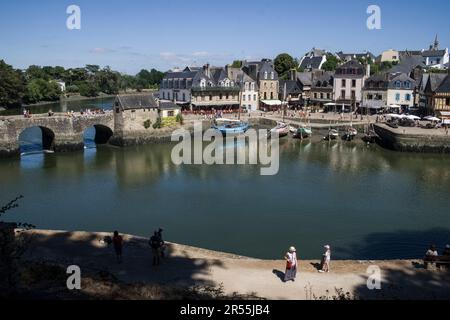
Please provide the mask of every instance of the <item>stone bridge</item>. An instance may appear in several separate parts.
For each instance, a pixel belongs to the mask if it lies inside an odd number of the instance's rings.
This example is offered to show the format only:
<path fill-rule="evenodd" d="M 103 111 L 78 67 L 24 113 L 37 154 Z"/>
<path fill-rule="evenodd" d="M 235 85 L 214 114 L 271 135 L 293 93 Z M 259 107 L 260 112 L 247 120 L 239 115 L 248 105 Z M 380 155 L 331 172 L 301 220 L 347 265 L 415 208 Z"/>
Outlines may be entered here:
<path fill-rule="evenodd" d="M 95 139 L 96 143 L 100 144 L 107 143 L 114 133 L 114 116 L 112 110 L 104 114 L 92 115 L 83 115 L 77 114 L 70 116 L 66 114 L 57 113 L 52 116 L 44 115 L 32 115 L 30 119 L 22 116 L 8 116 L 0 117 L 0 156 L 11 155 L 15 155 L 20 153 L 20 144 L 19 140 L 20 134 L 29 128 L 38 127 L 42 130 L 42 140 L 44 150 L 53 150 L 59 152 L 81 150 L 84 148 L 84 133 L 87 128 L 92 127 L 96 129 Z"/>

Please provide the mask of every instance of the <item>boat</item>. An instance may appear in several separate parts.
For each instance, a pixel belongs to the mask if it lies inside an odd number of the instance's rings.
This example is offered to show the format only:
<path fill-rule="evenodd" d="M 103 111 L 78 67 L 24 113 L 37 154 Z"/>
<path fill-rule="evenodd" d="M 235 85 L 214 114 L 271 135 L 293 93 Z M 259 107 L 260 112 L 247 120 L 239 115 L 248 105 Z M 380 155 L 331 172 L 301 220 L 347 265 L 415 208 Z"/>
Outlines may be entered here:
<path fill-rule="evenodd" d="M 343 136 L 343 139 L 349 141 L 353 140 L 357 135 L 358 133 L 356 129 L 352 127 L 348 127 L 345 132 Z"/>
<path fill-rule="evenodd" d="M 309 137 L 312 135 L 312 131 L 311 127 L 304 126 L 300 126 L 302 127 L 298 128 L 296 134 L 295 132 L 295 137 L 297 138 L 301 138 L 301 139 Z"/>
<path fill-rule="evenodd" d="M 291 125 L 289 126 L 289 130 L 292 134 L 296 134 L 298 130 L 298 128 L 294 127 Z"/>
<path fill-rule="evenodd" d="M 219 131 L 224 135 L 236 135 L 245 133 L 248 129 L 249 128 L 249 124 L 245 122 L 239 120 L 235 120 L 222 118 L 215 120 L 215 124 L 211 127 Z"/>
<path fill-rule="evenodd" d="M 330 129 L 328 132 L 327 137 L 326 135 L 325 140 L 334 140 L 338 138 L 339 134 L 338 130 L 334 129 Z"/>
<path fill-rule="evenodd" d="M 282 122 L 277 122 L 277 126 L 271 129 L 270 132 L 272 134 L 276 132 L 277 132 L 279 137 L 283 137 L 288 135 L 290 130 L 289 131 L 289 127 L 286 123 Z"/>

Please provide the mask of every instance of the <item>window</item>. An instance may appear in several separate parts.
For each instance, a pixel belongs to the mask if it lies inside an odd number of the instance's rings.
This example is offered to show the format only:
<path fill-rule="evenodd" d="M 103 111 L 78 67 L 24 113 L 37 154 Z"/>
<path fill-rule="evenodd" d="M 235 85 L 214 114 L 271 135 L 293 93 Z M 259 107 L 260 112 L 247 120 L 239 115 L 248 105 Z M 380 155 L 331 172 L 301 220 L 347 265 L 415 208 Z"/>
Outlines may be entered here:
<path fill-rule="evenodd" d="M 251 101 L 251 95 L 248 95 L 248 101 Z"/>
<path fill-rule="evenodd" d="M 168 117 L 173 117 L 174 115 L 174 111 L 168 111 Z"/>
<path fill-rule="evenodd" d="M 271 92 L 270 96 L 272 101 L 274 98 L 273 92 Z"/>
<path fill-rule="evenodd" d="M 249 84 L 247 81 L 245 84 L 245 90 L 248 91 L 249 89 Z"/>
<path fill-rule="evenodd" d="M 406 89 L 410 89 L 411 87 L 411 83 L 408 81 L 407 80 L 404 84 L 404 85 Z"/>
<path fill-rule="evenodd" d="M 411 101 L 411 95 L 410 94 L 406 94 L 405 99 L 407 101 Z"/>
<path fill-rule="evenodd" d="M 323 99 L 324 98 L 323 93 L 320 93 L 320 99 Z"/>
<path fill-rule="evenodd" d="M 163 98 L 165 101 L 165 92 L 163 92 Z"/>
<path fill-rule="evenodd" d="M 397 102 L 400 101 L 400 93 L 398 93 L 395 95 L 395 99 Z"/>
<path fill-rule="evenodd" d="M 356 93 L 353 89 L 351 92 L 351 96 L 352 100 L 356 99 Z"/>
<path fill-rule="evenodd" d="M 131 113 L 131 120 L 135 120 L 136 118 L 135 110 L 132 110 Z"/>
<path fill-rule="evenodd" d="M 171 95 L 169 91 L 168 93 L 168 100 L 172 99 L 171 98 Z"/>
<path fill-rule="evenodd" d="M 400 81 L 396 81 L 395 83 L 395 87 L 397 88 L 401 88 L 401 82 Z"/>
<path fill-rule="evenodd" d="M 446 105 L 449 106 L 450 106 L 450 98 L 447 98 L 446 101 Z"/>
<path fill-rule="evenodd" d="M 223 95 L 221 93 L 219 96 L 220 101 L 221 100 L 223 99 Z"/>
<path fill-rule="evenodd" d="M 253 100 L 256 101 L 257 99 L 257 97 L 255 93 L 254 95 L 253 98 L 254 96 Z"/>
<path fill-rule="evenodd" d="M 352 87 L 355 88 L 356 86 L 356 81 L 354 78 L 352 81 Z"/>
<path fill-rule="evenodd" d="M 268 73 L 266 70 L 264 73 L 264 79 L 266 79 L 267 81 L 268 77 Z"/>
<path fill-rule="evenodd" d="M 274 72 L 271 72 L 271 79 L 274 80 Z"/>
<path fill-rule="evenodd" d="M 120 108 L 116 107 L 118 108 L 115 109 L 116 113 L 120 113 Z"/>
<path fill-rule="evenodd" d="M 346 80 L 344 79 L 342 79 L 341 85 L 342 87 L 346 87 Z"/>
<path fill-rule="evenodd" d="M 246 95 L 242 95 L 243 101 L 246 101 Z"/>
<path fill-rule="evenodd" d="M 267 94 L 268 93 L 264 92 L 264 100 L 267 100 Z"/>
<path fill-rule="evenodd" d="M 205 101 L 205 96 L 202 96 L 201 100 L 204 101 Z"/>
<path fill-rule="evenodd" d="M 342 90 L 341 93 L 341 99 L 345 99 L 346 95 L 346 94 L 345 90 Z"/>
<path fill-rule="evenodd" d="M 255 89 L 255 84 L 253 83 L 251 83 L 251 90 L 254 91 Z"/>
<path fill-rule="evenodd" d="M 182 101 L 186 101 L 186 96 L 184 92 L 182 95 Z"/>

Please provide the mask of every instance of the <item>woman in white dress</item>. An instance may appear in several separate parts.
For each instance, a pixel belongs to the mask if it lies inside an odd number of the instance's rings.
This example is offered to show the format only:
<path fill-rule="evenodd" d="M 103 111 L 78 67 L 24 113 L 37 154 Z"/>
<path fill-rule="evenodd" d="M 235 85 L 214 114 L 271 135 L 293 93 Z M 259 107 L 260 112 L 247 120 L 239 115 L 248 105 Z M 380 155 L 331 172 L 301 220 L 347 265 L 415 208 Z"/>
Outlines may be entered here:
<path fill-rule="evenodd" d="M 325 245 L 324 247 L 325 251 L 322 258 L 322 265 L 321 270 L 319 270 L 320 273 L 324 273 L 324 272 L 328 273 L 329 272 L 331 256 L 331 249 L 329 245 Z"/>
<path fill-rule="evenodd" d="M 284 281 L 286 282 L 291 280 L 295 281 L 297 270 L 297 258 L 296 251 L 295 247 L 290 247 L 288 252 L 287 252 L 285 256 L 286 264 L 286 268 Z"/>

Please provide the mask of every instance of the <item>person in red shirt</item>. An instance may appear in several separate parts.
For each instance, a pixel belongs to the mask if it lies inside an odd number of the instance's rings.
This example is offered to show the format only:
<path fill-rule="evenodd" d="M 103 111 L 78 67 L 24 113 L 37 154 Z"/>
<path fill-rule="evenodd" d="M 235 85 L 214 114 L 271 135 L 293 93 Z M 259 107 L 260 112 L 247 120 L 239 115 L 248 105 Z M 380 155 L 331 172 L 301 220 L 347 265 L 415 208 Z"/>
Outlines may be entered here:
<path fill-rule="evenodd" d="M 118 231 L 114 231 L 114 235 L 112 240 L 118 263 L 122 263 L 122 254 L 123 240 L 122 236 L 119 235 Z"/>

